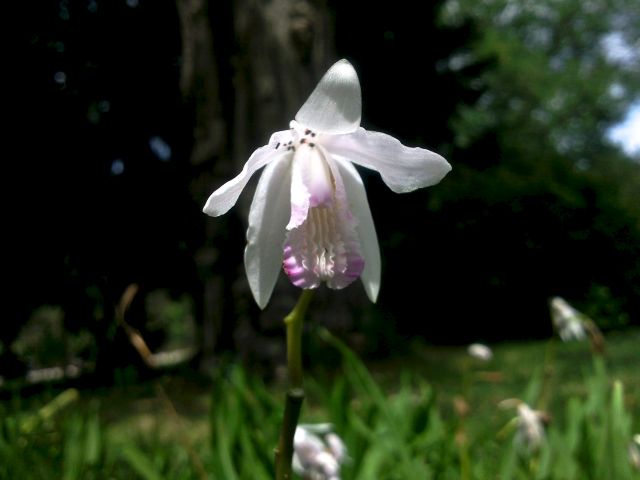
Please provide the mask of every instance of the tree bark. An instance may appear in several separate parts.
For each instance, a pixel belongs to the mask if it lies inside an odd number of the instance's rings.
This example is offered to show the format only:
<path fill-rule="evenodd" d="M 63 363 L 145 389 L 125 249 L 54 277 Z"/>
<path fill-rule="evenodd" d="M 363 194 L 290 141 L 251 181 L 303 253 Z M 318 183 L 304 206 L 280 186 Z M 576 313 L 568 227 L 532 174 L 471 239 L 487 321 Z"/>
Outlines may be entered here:
<path fill-rule="evenodd" d="M 192 110 L 194 133 L 191 160 L 194 176 L 192 187 L 193 198 L 202 204 L 213 190 L 238 173 L 253 150 L 266 143 L 272 131 L 284 130 L 333 58 L 331 22 L 326 1 L 278 0 L 242 0 L 221 3 L 204 0 L 177 0 L 183 41 L 181 86 L 183 94 Z M 202 274 L 203 290 L 199 309 L 202 315 L 205 356 L 210 354 L 221 338 L 230 338 L 238 324 L 224 316 L 237 315 L 237 306 L 228 303 L 237 291 L 233 286 L 241 269 L 224 263 L 222 240 L 235 233 L 223 231 L 227 221 L 205 219 L 206 224 L 202 247 L 196 256 L 196 261 Z M 250 192 L 242 196 L 238 206 L 230 215 L 239 215 L 244 226 L 252 196 Z M 241 295 L 251 295 L 242 273 Z M 220 75 L 220 65 L 228 66 L 228 74 Z M 229 248 L 242 248 L 240 244 L 230 244 Z"/>

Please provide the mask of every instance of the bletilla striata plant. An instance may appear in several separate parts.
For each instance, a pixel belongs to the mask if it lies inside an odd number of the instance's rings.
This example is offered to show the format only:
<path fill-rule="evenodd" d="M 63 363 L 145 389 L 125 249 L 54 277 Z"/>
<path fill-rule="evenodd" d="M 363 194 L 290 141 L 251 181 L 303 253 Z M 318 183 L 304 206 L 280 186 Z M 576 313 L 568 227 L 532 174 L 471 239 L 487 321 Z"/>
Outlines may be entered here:
<path fill-rule="evenodd" d="M 356 72 L 348 60 L 340 60 L 329 69 L 291 122 L 288 130 L 274 132 L 267 145 L 258 148 L 249 158 L 240 174 L 220 187 L 209 197 L 203 211 L 214 217 L 224 214 L 233 206 L 252 175 L 264 166 L 250 209 L 245 254 L 245 268 L 253 296 L 261 309 L 267 305 L 282 267 L 293 284 L 304 289 L 313 289 L 324 283 L 331 289 L 342 289 L 361 277 L 367 296 L 375 302 L 379 291 L 381 267 L 378 241 L 364 186 L 354 164 L 378 171 L 384 181 L 394 192 L 401 193 L 436 184 L 452 169 L 443 157 L 426 149 L 405 147 L 396 139 L 383 133 L 368 131 L 361 127 L 361 90 Z"/>

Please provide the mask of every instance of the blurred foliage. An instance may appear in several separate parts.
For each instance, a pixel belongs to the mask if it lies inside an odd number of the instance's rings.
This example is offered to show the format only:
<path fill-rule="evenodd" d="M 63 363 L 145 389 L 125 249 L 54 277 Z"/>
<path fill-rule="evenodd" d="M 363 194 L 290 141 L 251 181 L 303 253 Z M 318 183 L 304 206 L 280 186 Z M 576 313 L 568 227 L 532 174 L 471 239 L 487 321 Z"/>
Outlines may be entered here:
<path fill-rule="evenodd" d="M 428 273 L 424 284 L 410 290 L 419 299 L 428 291 L 430 317 L 463 319 L 471 338 L 547 334 L 548 323 L 544 305 L 547 298 L 561 293 L 592 311 L 605 311 L 608 300 L 629 313 L 612 323 L 604 317 L 603 327 L 621 326 L 640 317 L 640 204 L 636 198 L 640 187 L 640 162 L 626 156 L 607 139 L 607 129 L 619 120 L 631 102 L 640 98 L 640 7 L 633 1 L 553 1 L 531 2 L 504 0 L 473 1 L 451 0 L 442 4 L 439 20 L 442 28 L 473 32 L 467 42 L 437 64 L 439 72 L 465 91 L 451 119 L 452 145 L 448 157 L 455 169 L 425 197 L 422 214 L 433 231 L 424 243 L 403 240 L 388 261 L 400 262 L 406 251 L 424 251 L 426 259 L 411 263 L 414 269 Z M 424 333 L 435 338 L 452 335 L 452 330 L 438 326 Z M 405 236 L 422 235 L 419 227 L 408 226 Z M 592 294 L 599 287 L 607 288 L 608 298 Z M 510 320 L 516 311 L 524 322 L 516 325 Z"/>
<path fill-rule="evenodd" d="M 148 293 L 145 299 L 145 309 L 147 320 L 145 327 L 152 337 L 156 334 L 162 338 L 162 342 L 159 346 L 163 348 L 178 348 L 197 344 L 196 328 L 194 316 L 193 298 L 185 294 L 173 299 L 167 290 L 156 290 Z"/>
<path fill-rule="evenodd" d="M 64 313 L 61 308 L 45 306 L 35 310 L 30 318 L 23 327 L 21 333 L 12 346 L 13 350 L 19 355 L 25 358 L 31 365 L 39 366 L 63 364 L 67 361 L 65 347 L 65 332 L 63 322 Z"/>
<path fill-rule="evenodd" d="M 350 305 L 318 304 L 328 326 L 338 318 L 341 331 L 356 330 L 363 351 L 383 355 L 403 348 L 405 336 L 422 335 L 429 341 L 458 342 L 550 335 L 547 299 L 560 294 L 604 328 L 620 328 L 640 321 L 640 166 L 607 140 L 607 131 L 640 96 L 640 8 L 635 0 L 538 1 L 512 0 L 444 0 L 435 2 L 399 1 L 385 4 L 327 1 L 336 56 L 350 59 L 362 81 L 364 127 L 393 134 L 409 146 L 420 145 L 445 155 L 455 168 L 439 186 L 407 195 L 393 195 L 374 172 L 362 171 L 382 248 L 383 274 L 379 303 L 372 307 L 356 285 L 335 302 Z M 199 170 L 189 163 L 195 119 L 179 88 L 182 49 L 176 4 L 168 0 L 150 2 L 65 0 L 51 3 L 26 2 L 18 55 L 25 65 L 14 71 L 20 108 L 15 112 L 20 157 L 8 163 L 8 178 L 21 181 L 7 220 L 6 274 L 12 289 L 6 321 L 0 329 L 0 376 L 24 375 L 24 360 L 39 365 L 78 355 L 108 372 L 137 361 L 114 319 L 113 310 L 126 286 L 137 282 L 153 307 L 140 300 L 127 317 L 155 348 L 172 341 L 202 340 L 203 286 L 224 283 L 223 319 L 216 333 L 220 349 L 268 349 L 276 358 L 282 341 L 279 326 L 268 331 L 247 291 L 241 266 L 243 220 L 238 208 L 223 219 L 206 220 L 192 194 Z M 231 2 L 210 2 L 214 27 L 225 119 L 231 127 L 252 119 L 234 118 L 236 70 L 243 53 L 235 35 Z M 21 336 L 21 330 L 43 305 L 59 306 L 65 340 L 35 349 L 29 342 L 43 333 Z M 200 259 L 196 253 L 216 229 L 215 255 Z M 284 296 L 265 313 L 279 322 L 278 311 L 291 298 Z"/>
<path fill-rule="evenodd" d="M 470 479 L 494 478 L 567 480 L 611 478 L 629 480 L 640 478 L 640 472 L 633 472 L 627 450 L 634 432 L 639 429 L 637 376 L 630 375 L 628 388 L 619 380 L 612 380 L 612 373 L 634 367 L 624 359 L 638 339 L 620 335 L 610 340 L 610 357 L 590 359 L 584 343 L 562 344 L 554 362 L 532 371 L 531 365 L 542 363 L 543 343 L 496 346 L 494 361 L 481 364 L 462 349 L 443 355 L 435 350 L 424 365 L 396 366 L 373 376 L 355 354 L 336 338 L 321 329 L 320 336 L 341 358 L 340 372 L 319 380 L 307 379 L 309 402 L 304 405 L 303 422 L 331 422 L 348 447 L 350 461 L 344 465 L 342 479 L 461 479 L 464 448 L 471 462 Z M 240 366 L 219 369 L 208 393 L 209 418 L 204 405 L 193 406 L 194 396 L 184 381 L 160 382 L 176 404 L 177 414 L 160 386 L 150 396 L 116 390 L 88 401 L 88 395 L 69 388 L 51 396 L 41 407 L 36 399 L 0 403 L 0 478 L 54 478 L 75 479 L 128 478 L 155 479 L 267 479 L 272 478 L 273 447 L 279 429 L 283 391 L 268 387 Z M 540 450 L 526 451 L 514 440 L 513 410 L 498 409 L 499 401 L 516 396 L 552 414 Z M 464 400 L 465 410 L 451 405 L 455 398 Z M 552 397 L 547 405 L 540 404 L 545 392 Z M 577 358 L 582 364 L 581 372 L 575 369 Z M 511 384 L 508 379 L 517 377 L 519 382 Z"/>
<path fill-rule="evenodd" d="M 609 288 L 601 285 L 594 284 L 588 293 L 587 298 L 585 303 L 589 309 L 587 313 L 590 317 L 598 319 L 597 323 L 601 328 L 608 329 L 612 329 L 624 327 L 630 323 L 630 317 L 623 307 L 623 301 L 618 298 L 614 298 Z"/>
<path fill-rule="evenodd" d="M 591 0 L 585 2 L 544 0 L 537 2 L 505 0 L 490 0 L 479 2 L 460 0 L 448 0 L 443 4 L 441 20 L 445 26 L 456 26 L 467 21 L 472 22 L 478 34 L 475 40 L 451 56 L 445 68 L 464 78 L 479 95 L 473 105 L 461 105 L 454 130 L 457 144 L 463 147 L 471 146 L 479 136 L 491 129 L 498 134 L 506 154 L 527 161 L 543 161 L 551 153 L 565 154 L 586 169 L 602 150 L 605 128 L 620 120 L 631 102 L 640 99 L 640 32 L 640 9 L 635 2 L 624 0 L 611 1 Z M 469 78 L 464 72 L 482 61 L 491 65 L 480 74 Z"/>

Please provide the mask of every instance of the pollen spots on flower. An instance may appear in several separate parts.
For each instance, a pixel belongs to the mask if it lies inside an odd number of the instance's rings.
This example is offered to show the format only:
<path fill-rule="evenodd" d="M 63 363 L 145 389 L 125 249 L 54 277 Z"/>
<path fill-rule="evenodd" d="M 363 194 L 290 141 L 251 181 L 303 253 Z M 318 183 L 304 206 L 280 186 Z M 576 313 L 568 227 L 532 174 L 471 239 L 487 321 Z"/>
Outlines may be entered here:
<path fill-rule="evenodd" d="M 292 121 L 291 124 L 292 125 L 291 129 L 293 134 L 294 144 L 309 144 L 310 139 L 317 137 L 317 133 L 311 129 L 299 124 L 298 122 Z"/>
<path fill-rule="evenodd" d="M 281 144 L 282 143 L 278 142 L 275 147 L 275 149 L 278 149 Z"/>

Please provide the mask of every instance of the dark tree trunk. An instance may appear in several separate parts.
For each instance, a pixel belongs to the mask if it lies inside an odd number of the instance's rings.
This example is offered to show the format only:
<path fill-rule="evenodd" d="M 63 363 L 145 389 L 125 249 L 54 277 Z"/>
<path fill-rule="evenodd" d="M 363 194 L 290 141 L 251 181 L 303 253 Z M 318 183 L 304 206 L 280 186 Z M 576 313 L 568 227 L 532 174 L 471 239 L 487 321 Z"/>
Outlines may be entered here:
<path fill-rule="evenodd" d="M 331 23 L 325 1 L 275 0 L 241 0 L 233 2 L 208 2 L 204 0 L 177 0 L 182 32 L 182 62 L 181 89 L 192 113 L 194 133 L 191 161 L 193 169 L 192 196 L 201 205 L 213 190 L 238 173 L 253 150 L 266 142 L 273 131 L 285 129 L 308 94 L 334 58 Z M 223 219 L 203 219 L 204 227 L 203 244 L 196 257 L 202 280 L 203 292 L 198 302 L 203 324 L 203 351 L 206 359 L 215 349 L 232 347 L 236 329 L 254 331 L 252 323 L 241 311 L 257 313 L 246 301 L 250 295 L 243 271 L 239 266 L 243 242 L 239 219 L 245 227 L 251 194 L 242 196 L 239 206 Z M 234 301 L 239 292 L 243 300 Z"/>

